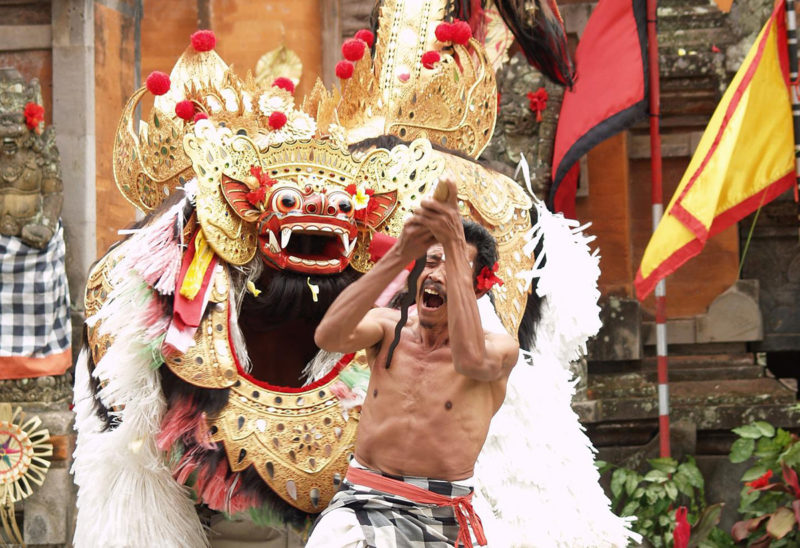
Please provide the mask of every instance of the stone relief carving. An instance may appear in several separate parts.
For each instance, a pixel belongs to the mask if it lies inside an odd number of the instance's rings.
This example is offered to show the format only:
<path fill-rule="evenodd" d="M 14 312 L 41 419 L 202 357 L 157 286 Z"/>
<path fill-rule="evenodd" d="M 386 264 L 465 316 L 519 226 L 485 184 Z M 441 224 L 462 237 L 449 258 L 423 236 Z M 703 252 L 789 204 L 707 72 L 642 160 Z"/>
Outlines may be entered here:
<path fill-rule="evenodd" d="M 32 247 L 43 249 L 53 236 L 57 227 L 63 201 L 58 152 L 55 143 L 55 135 L 51 126 L 44 130 L 43 119 L 26 117 L 26 106 L 32 103 L 40 106 L 42 102 L 40 87 L 36 78 L 27 84 L 15 68 L 0 68 L 0 234 L 19 237 L 23 242 Z"/>

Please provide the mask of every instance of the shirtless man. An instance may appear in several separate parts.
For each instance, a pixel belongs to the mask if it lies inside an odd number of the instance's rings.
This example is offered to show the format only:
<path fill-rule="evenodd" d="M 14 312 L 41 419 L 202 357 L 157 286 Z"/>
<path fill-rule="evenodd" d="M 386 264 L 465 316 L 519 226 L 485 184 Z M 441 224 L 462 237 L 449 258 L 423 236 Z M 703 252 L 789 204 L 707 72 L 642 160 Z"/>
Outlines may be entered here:
<path fill-rule="evenodd" d="M 373 269 L 339 295 L 316 330 L 315 342 L 325 350 L 348 353 L 365 348 L 372 374 L 359 425 L 355 454 L 342 489 L 316 523 L 307 547 L 376 547 L 471 546 L 470 527 L 481 545 L 486 542 L 470 504 L 473 468 L 487 435 L 490 421 L 504 400 L 507 380 L 518 356 L 519 346 L 510 335 L 484 333 L 476 302 L 486 291 L 476 289 L 476 275 L 497 261 L 496 243 L 487 231 L 474 223 L 463 223 L 457 211 L 455 184 L 444 180 L 450 191 L 446 204 L 427 198 L 405 225 L 397 242 Z M 427 263 L 418 280 L 416 313 L 405 326 L 388 368 L 385 360 L 400 316 L 399 310 L 372 307 L 381 292 L 409 262 L 425 254 Z"/>

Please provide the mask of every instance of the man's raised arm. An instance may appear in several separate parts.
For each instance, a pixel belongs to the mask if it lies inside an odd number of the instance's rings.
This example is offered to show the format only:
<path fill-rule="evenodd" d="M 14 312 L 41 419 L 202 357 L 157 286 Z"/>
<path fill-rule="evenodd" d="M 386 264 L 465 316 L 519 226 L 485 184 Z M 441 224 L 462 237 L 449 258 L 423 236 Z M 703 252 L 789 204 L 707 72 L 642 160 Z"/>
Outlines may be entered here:
<path fill-rule="evenodd" d="M 375 302 L 386 287 L 409 262 L 423 255 L 435 241 L 432 234 L 417 216 L 412 216 L 406 223 L 398 240 L 381 260 L 366 274 L 343 291 L 331 305 L 315 331 L 315 342 L 319 347 L 329 351 L 340 352 L 352 352 L 373 346 L 382 340 L 383 332 L 379 318 L 387 312 L 381 309 L 372 310 Z"/>
<path fill-rule="evenodd" d="M 494 381 L 508 375 L 517 358 L 518 346 L 513 338 L 508 335 L 486 338 L 477 305 L 477 297 L 474 286 L 474 267 L 469 263 L 463 227 L 457 208 L 456 184 L 449 180 L 444 182 L 450 187 L 447 200 L 444 204 L 428 198 L 422 201 L 417 213 L 443 247 L 446 258 L 445 265 L 447 276 L 447 308 L 449 337 L 454 367 L 458 373 L 482 381 Z"/>

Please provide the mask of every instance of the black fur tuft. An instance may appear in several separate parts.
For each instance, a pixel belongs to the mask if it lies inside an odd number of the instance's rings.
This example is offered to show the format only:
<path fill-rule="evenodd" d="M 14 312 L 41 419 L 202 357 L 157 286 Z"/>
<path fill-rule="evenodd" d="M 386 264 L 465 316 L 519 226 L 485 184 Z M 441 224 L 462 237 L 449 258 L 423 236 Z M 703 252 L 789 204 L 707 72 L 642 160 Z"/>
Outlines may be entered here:
<path fill-rule="evenodd" d="M 241 317 L 247 317 L 248 326 L 258 331 L 264 331 L 292 320 L 304 320 L 318 324 L 333 301 L 346 287 L 359 278 L 360 274 L 350 266 L 341 273 L 333 276 L 317 276 L 284 271 L 270 271 L 270 277 L 265 290 L 257 298 L 248 292 L 242 302 Z M 309 284 L 319 286 L 318 301 L 314 302 Z"/>
<path fill-rule="evenodd" d="M 553 0 L 496 0 L 495 4 L 506 25 L 512 32 L 529 62 L 537 68 L 547 77 L 553 81 L 571 88 L 573 84 L 574 68 L 569 52 L 565 30 L 556 6 Z"/>
<path fill-rule="evenodd" d="M 222 389 L 209 389 L 197 387 L 182 380 L 166 366 L 162 366 L 159 370 L 161 376 L 162 388 L 170 408 L 181 400 L 191 399 L 195 408 L 200 412 L 204 412 L 210 416 L 217 415 L 227 404 L 230 390 L 228 388 Z"/>

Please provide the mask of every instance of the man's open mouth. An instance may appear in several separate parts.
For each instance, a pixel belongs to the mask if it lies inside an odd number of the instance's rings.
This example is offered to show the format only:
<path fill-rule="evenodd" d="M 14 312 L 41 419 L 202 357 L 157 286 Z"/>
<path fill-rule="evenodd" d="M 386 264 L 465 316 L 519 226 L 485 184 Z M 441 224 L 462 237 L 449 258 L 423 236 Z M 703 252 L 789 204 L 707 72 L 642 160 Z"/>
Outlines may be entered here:
<path fill-rule="evenodd" d="M 427 287 L 423 289 L 422 296 L 422 303 L 425 308 L 436 309 L 442 306 L 446 301 L 446 296 L 442 294 L 435 287 Z"/>
<path fill-rule="evenodd" d="M 282 225 L 279 232 L 267 229 L 262 233 L 261 238 L 271 255 L 276 255 L 285 260 L 285 268 L 309 273 L 333 273 L 342 271 L 347 265 L 357 242 L 357 235 L 351 235 L 349 229 L 329 224 L 303 222 Z"/>

